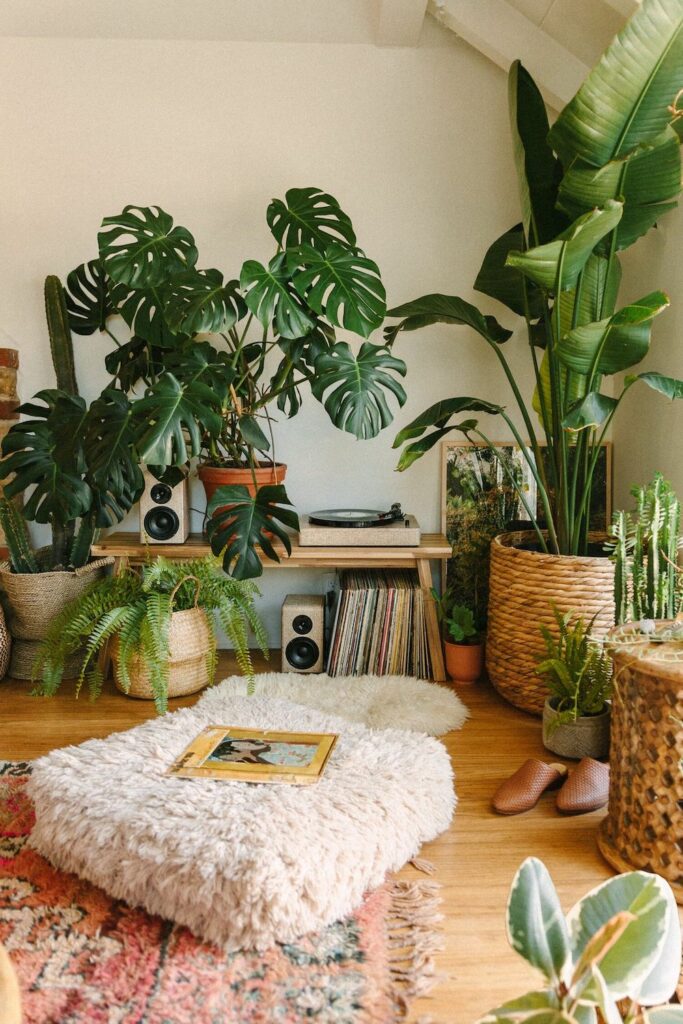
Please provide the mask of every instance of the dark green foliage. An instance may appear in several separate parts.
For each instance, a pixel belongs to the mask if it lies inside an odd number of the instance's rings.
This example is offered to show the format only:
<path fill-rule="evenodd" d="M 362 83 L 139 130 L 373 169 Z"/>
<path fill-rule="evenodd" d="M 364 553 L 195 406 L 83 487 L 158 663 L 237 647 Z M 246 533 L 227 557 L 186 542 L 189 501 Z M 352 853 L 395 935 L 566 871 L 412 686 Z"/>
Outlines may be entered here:
<path fill-rule="evenodd" d="M 455 593 L 449 588 L 441 596 L 433 588 L 431 594 L 435 602 L 437 613 L 437 617 L 448 640 L 454 643 L 465 643 L 478 639 L 479 630 L 476 619 L 476 607 L 458 603 Z"/>
<path fill-rule="evenodd" d="M 107 279 L 99 259 L 79 265 L 67 275 L 66 290 L 66 302 L 71 332 L 81 335 L 92 335 L 96 330 L 103 331 L 109 316 L 115 311 L 109 292 Z"/>
<path fill-rule="evenodd" d="M 601 646 L 590 638 L 596 617 L 587 622 L 573 612 L 564 614 L 553 604 L 552 608 L 558 631 L 557 636 L 542 623 L 539 628 L 543 636 L 546 650 L 537 667 L 537 673 L 543 677 L 549 688 L 554 708 L 559 714 L 557 724 L 602 712 L 611 693 L 612 661 Z"/>
<path fill-rule="evenodd" d="M 241 580 L 260 576 L 263 570 L 256 548 L 260 547 L 266 556 L 275 561 L 281 561 L 273 545 L 273 538 L 281 540 L 287 552 L 291 552 L 291 542 L 286 529 L 298 530 L 299 522 L 295 511 L 289 507 L 290 502 L 282 485 L 269 485 L 259 488 L 255 496 L 250 495 L 245 486 L 222 486 L 217 489 L 207 509 L 210 517 L 207 527 L 208 535 L 214 555 L 223 552 L 223 565 L 226 572 Z"/>
<path fill-rule="evenodd" d="M 258 591 L 253 583 L 240 581 L 226 576 L 215 559 L 208 557 L 176 563 L 159 558 L 147 564 L 140 573 L 130 570 L 118 576 L 106 578 L 96 583 L 83 595 L 69 604 L 54 621 L 38 655 L 34 672 L 42 681 L 36 692 L 48 696 L 55 695 L 61 683 L 66 662 L 70 655 L 84 648 L 86 653 L 77 683 L 77 695 L 85 681 L 93 698 L 100 693 L 102 678 L 97 662 L 97 654 L 112 637 L 118 638 L 117 679 L 126 692 L 130 686 L 130 671 L 133 658 L 139 657 L 148 673 L 158 713 L 166 712 L 168 695 L 168 632 L 172 613 L 198 606 L 206 611 L 210 627 L 213 612 L 233 644 L 241 670 L 249 676 L 253 675 L 248 642 L 250 629 L 263 652 L 268 653 L 264 628 L 254 606 Z M 216 645 L 214 636 L 207 655 L 210 679 L 213 683 L 216 663 Z"/>

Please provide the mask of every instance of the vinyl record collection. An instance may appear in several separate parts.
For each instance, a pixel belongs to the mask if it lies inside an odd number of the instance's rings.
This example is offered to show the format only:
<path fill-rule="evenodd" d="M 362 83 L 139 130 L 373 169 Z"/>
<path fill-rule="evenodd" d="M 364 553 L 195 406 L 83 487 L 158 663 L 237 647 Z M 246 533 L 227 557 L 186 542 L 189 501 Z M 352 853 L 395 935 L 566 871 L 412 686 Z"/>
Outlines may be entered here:
<path fill-rule="evenodd" d="M 340 587 L 329 647 L 328 674 L 332 676 L 365 674 L 388 675 L 413 675 L 419 678 L 431 678 L 431 672 L 424 611 L 424 597 L 415 570 L 344 570 L 340 575 Z"/>

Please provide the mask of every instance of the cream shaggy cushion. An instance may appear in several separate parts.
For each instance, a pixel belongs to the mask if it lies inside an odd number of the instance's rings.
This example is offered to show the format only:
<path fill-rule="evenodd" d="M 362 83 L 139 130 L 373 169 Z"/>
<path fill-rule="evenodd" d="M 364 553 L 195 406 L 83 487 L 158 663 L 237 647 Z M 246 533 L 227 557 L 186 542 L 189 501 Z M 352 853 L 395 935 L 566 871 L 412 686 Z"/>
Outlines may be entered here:
<path fill-rule="evenodd" d="M 255 694 L 285 699 L 322 710 L 379 729 L 406 729 L 438 736 L 462 727 L 469 715 L 468 710 L 456 694 L 445 686 L 411 677 L 366 675 L 354 677 L 331 677 L 325 674 L 303 675 L 299 674 L 265 673 L 255 677 Z M 205 692 L 200 702 L 204 706 L 210 706 L 220 714 L 224 700 L 247 694 L 247 681 L 243 675 L 229 677 Z"/>
<path fill-rule="evenodd" d="M 421 847 L 448 827 L 455 806 L 451 762 L 439 740 L 411 732 L 379 731 L 285 701 L 256 696 L 224 698 L 218 722 L 214 704 L 208 701 L 108 737 L 55 751 L 36 761 L 28 788 L 38 817 L 29 842 L 58 868 L 75 873 L 130 904 L 188 926 L 197 936 L 230 949 L 266 948 L 276 942 L 290 941 L 344 917 L 360 904 L 364 892 L 381 884 L 387 872 L 400 869 Z M 163 772 L 201 730 L 211 724 L 299 731 L 335 731 L 341 734 L 322 779 L 313 786 L 263 785 L 166 777 Z"/>

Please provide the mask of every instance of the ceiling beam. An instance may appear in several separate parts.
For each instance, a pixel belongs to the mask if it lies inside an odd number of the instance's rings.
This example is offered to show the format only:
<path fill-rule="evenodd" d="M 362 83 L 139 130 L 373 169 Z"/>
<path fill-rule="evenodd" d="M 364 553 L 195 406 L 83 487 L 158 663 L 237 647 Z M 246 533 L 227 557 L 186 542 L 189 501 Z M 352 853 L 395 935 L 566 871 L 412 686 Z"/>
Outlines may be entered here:
<path fill-rule="evenodd" d="M 376 41 L 379 46 L 416 46 L 419 41 L 427 6 L 427 0 L 379 0 L 379 11 Z"/>
<path fill-rule="evenodd" d="M 562 109 L 574 95 L 589 72 L 590 68 L 554 39 L 504 0 L 429 0 L 428 11 L 441 23 L 507 72 L 514 59 L 520 59 L 535 79 L 547 103 L 556 110 Z"/>

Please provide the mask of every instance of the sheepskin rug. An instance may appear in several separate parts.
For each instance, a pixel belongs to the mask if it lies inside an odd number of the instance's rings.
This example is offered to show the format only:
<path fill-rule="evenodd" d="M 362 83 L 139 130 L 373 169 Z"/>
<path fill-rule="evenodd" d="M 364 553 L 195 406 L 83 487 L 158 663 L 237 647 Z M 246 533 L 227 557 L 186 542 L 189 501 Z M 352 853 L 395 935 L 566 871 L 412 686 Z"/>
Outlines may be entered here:
<path fill-rule="evenodd" d="M 469 716 L 468 709 L 454 692 L 445 686 L 411 677 L 366 675 L 354 677 L 331 677 L 325 674 L 303 675 L 299 674 L 263 673 L 254 678 L 254 694 L 281 698 L 340 716 L 376 729 L 403 729 L 439 736 L 462 726 Z M 204 707 L 211 706 L 215 713 L 221 713 L 225 701 L 248 692 L 248 682 L 242 674 L 225 679 L 203 695 L 200 702 Z"/>
<path fill-rule="evenodd" d="M 100 740 L 57 750 L 36 761 L 28 789 L 37 815 L 30 845 L 59 869 L 76 874 L 128 903 L 189 927 L 194 934 L 229 950 L 269 948 L 274 942 L 288 942 L 346 916 L 359 906 L 365 891 L 381 885 L 387 872 L 398 870 L 449 825 L 456 804 L 450 760 L 444 746 L 434 738 L 408 731 L 379 731 L 291 702 L 258 696 L 223 698 L 218 721 L 215 702 L 207 701 Z M 211 724 L 293 731 L 335 732 L 341 734 L 321 780 L 312 786 L 269 785 L 166 777 L 164 771 L 202 729 Z"/>

